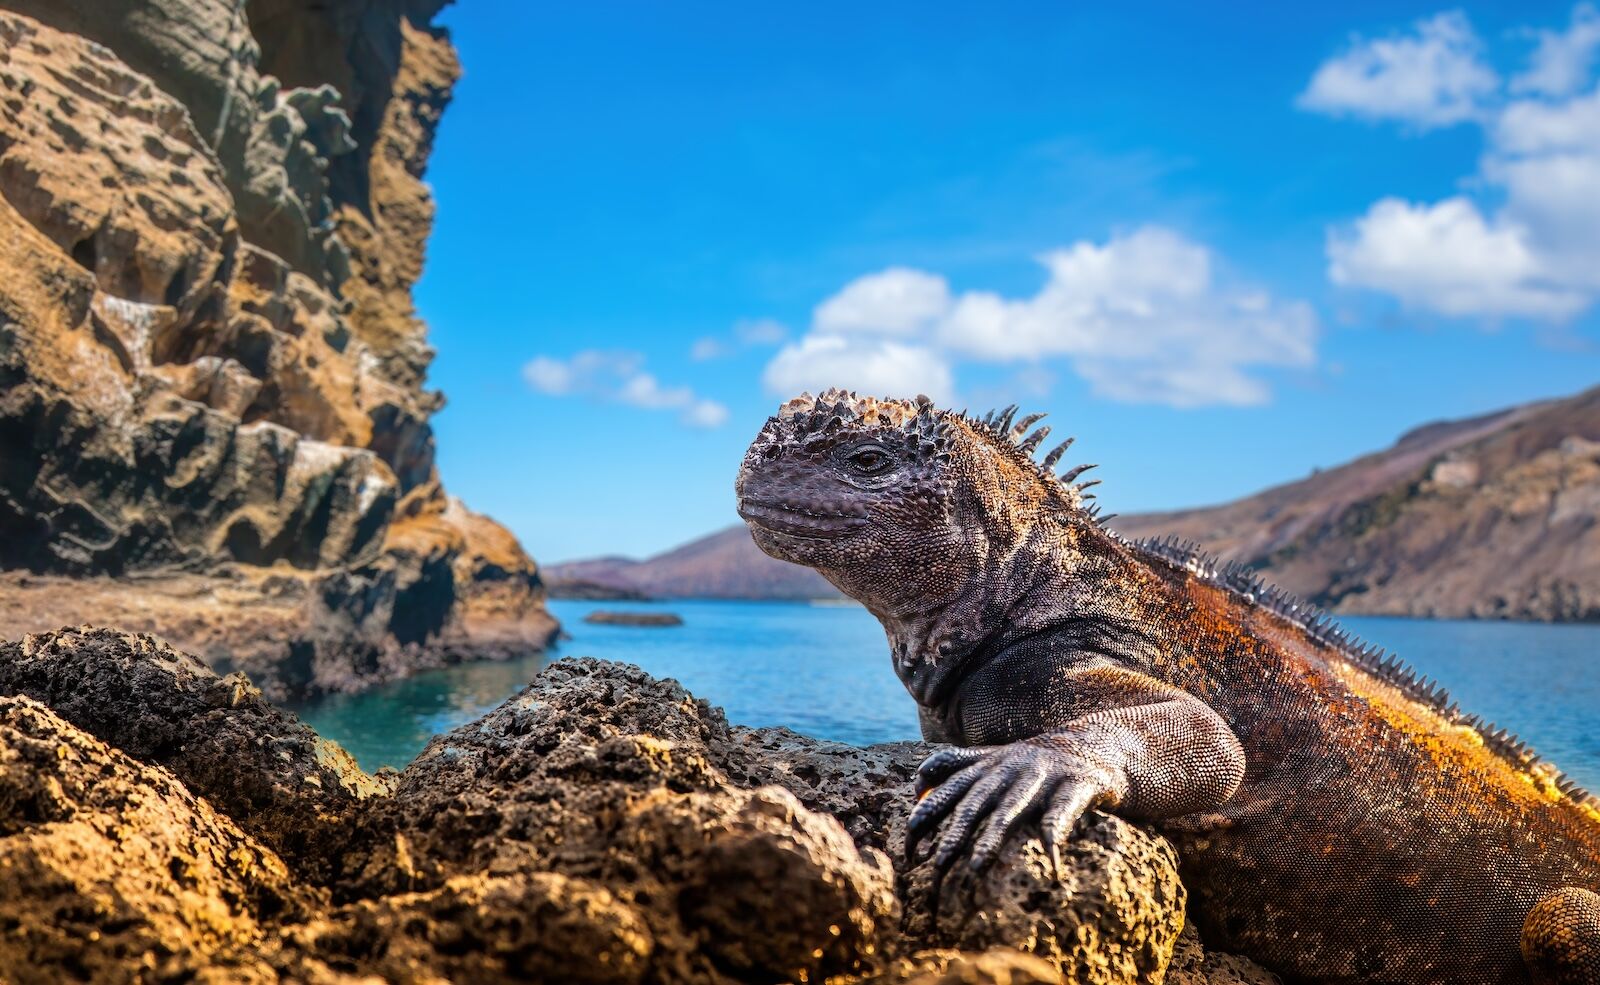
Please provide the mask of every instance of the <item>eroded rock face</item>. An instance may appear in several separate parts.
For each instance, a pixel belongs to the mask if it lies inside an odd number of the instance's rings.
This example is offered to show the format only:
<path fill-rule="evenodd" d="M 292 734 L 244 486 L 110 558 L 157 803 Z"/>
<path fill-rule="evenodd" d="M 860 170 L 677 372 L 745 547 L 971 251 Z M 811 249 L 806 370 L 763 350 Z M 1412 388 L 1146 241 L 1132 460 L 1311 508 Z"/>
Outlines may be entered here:
<path fill-rule="evenodd" d="M 357 686 L 423 665 L 543 647 L 554 633 L 536 566 L 502 527 L 453 503 L 439 484 L 429 417 L 442 400 L 421 386 L 431 352 L 410 302 L 433 212 L 420 177 L 457 69 L 448 41 L 428 24 L 437 7 L 386 0 L 278 6 L 218 0 L 138 0 L 101 4 L 19 0 L 0 19 L 0 568 L 83 577 L 154 573 L 217 577 L 228 591 L 260 579 L 226 570 L 286 568 L 307 604 L 274 653 L 243 637 L 244 661 L 204 648 L 201 655 L 249 666 L 264 687 L 283 695 Z M 171 633 L 158 600 L 154 619 L 128 627 Z M 0 625 L 11 637 L 63 624 Z M 289 86 L 262 70 L 267 63 L 295 73 Z M 66 625 L 102 618 L 82 608 Z M 239 638 L 222 623 L 211 635 Z"/>
<path fill-rule="evenodd" d="M 0 875 L 0 922 L 21 921 L 29 932 L 0 936 L 0 965 L 22 982 L 141 980 L 148 973 L 207 981 L 552 981 L 594 983 L 759 983 L 788 981 L 936 985 L 1174 982 L 1183 985 L 1265 985 L 1275 979 L 1243 958 L 1207 953 L 1187 928 L 1170 846 L 1142 829 L 1099 815 L 1080 828 L 1059 878 L 1039 865 L 1037 841 L 1018 835 L 997 871 L 969 886 L 946 885 L 935 927 L 923 869 L 898 861 L 910 772 L 924 750 L 914 743 L 860 749 L 807 739 L 787 731 L 731 728 L 716 708 L 627 664 L 560 660 L 492 714 L 435 739 L 407 770 L 380 783 L 234 679 L 148 638 L 88 630 L 32 637 L 0 653 Z"/>

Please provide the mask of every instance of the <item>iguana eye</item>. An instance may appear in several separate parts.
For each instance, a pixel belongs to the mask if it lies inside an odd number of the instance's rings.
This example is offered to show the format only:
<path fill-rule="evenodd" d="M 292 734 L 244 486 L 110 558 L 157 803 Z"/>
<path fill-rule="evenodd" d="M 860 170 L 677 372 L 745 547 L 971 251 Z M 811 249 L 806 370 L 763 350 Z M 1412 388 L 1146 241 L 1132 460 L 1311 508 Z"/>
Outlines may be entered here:
<path fill-rule="evenodd" d="M 892 457 L 885 451 L 879 448 L 869 446 L 858 449 L 847 456 L 847 461 L 853 466 L 855 470 L 864 475 L 877 475 L 887 470 L 893 463 Z"/>

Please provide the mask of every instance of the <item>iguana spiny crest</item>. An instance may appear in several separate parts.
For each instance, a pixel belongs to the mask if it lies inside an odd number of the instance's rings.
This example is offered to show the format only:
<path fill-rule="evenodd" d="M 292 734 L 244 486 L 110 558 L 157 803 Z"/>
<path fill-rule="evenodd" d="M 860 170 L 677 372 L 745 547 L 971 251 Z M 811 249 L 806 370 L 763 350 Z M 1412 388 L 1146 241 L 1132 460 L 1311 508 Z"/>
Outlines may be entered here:
<path fill-rule="evenodd" d="M 1076 469 L 1061 480 L 1032 456 L 1045 437 L 1036 414 L 1016 421 L 1014 409 L 980 419 L 938 410 L 929 402 L 873 399 L 835 390 L 787 402 L 747 453 L 737 483 L 740 513 L 766 553 L 813 567 L 881 620 L 899 677 L 917 701 L 925 739 L 955 743 L 931 756 L 918 771 L 919 802 L 906 824 L 906 852 L 932 841 L 931 863 L 939 874 L 964 855 L 980 871 L 1002 854 L 1012 831 L 1031 823 L 1053 857 L 1083 812 L 1096 808 L 1152 822 L 1177 845 L 1202 928 L 1221 946 L 1251 955 L 1294 981 L 1333 983 L 1593 984 L 1600 978 L 1600 807 L 1513 737 L 1456 708 L 1439 687 L 1342 631 L 1320 611 L 1262 583 L 1254 574 L 1170 539 L 1133 544 L 1100 527 Z"/>
<path fill-rule="evenodd" d="M 1100 480 L 1078 481 L 1094 464 L 1079 464 L 1057 474 L 1055 468 L 1075 439 L 1060 442 L 1041 458 L 1034 457 L 1052 429 L 1040 423 L 1045 413 L 1019 415 L 1016 404 L 978 417 L 940 409 L 922 395 L 913 400 L 870 397 L 834 387 L 814 397 L 806 392 L 785 402 L 763 428 L 747 454 L 742 474 L 751 467 L 752 457 L 768 460 L 796 451 L 815 456 L 830 454 L 846 456 L 858 448 L 883 446 L 903 452 L 903 460 L 922 470 L 922 490 L 936 484 L 940 473 L 954 481 L 960 448 L 983 447 L 993 454 L 990 467 L 1005 479 L 990 485 L 991 515 L 1046 515 L 1065 525 L 1077 516 L 1103 528 L 1116 514 L 1102 514 L 1091 490 Z M 1129 542 L 1107 528 L 1101 533 L 1150 561 L 1172 565 L 1215 584 L 1297 626 L 1310 639 L 1341 652 L 1350 661 L 1413 699 L 1437 709 L 1448 721 L 1476 732 L 1488 747 L 1544 785 L 1600 813 L 1600 798 L 1583 789 L 1514 733 L 1460 707 L 1441 684 L 1421 674 L 1397 656 L 1350 633 L 1322 609 L 1266 582 L 1245 564 L 1220 560 L 1193 543 L 1169 536 Z M 881 490 L 887 503 L 908 489 L 886 483 Z M 912 507 L 910 522 L 921 516 L 915 508 L 932 502 L 921 497 Z M 786 559 L 817 566 L 816 561 L 797 556 Z M 783 545 L 804 554 L 804 545 Z M 1014 509 L 1000 509 L 1000 500 Z"/>

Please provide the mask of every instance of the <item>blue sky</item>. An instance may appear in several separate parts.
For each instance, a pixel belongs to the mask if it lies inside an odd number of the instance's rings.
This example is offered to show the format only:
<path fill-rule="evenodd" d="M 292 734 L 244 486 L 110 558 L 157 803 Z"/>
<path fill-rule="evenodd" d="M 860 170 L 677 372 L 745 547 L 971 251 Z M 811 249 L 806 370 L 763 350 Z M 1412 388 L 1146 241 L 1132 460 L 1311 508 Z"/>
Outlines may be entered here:
<path fill-rule="evenodd" d="M 1380 447 L 1416 424 L 1579 390 L 1600 381 L 1600 95 L 1595 76 L 1600 17 L 1586 4 L 1445 7 L 1429 4 L 1256 5 L 904 4 L 542 4 L 465 0 L 444 14 L 466 68 L 429 167 L 439 211 L 418 302 L 439 353 L 430 381 L 450 398 L 436 420 L 444 481 L 454 494 L 509 525 L 541 561 L 609 553 L 647 555 L 733 522 L 731 486 L 743 448 L 788 391 L 834 383 L 910 395 L 920 390 L 977 410 L 1009 402 L 1049 411 L 1057 434 L 1077 434 L 1076 456 L 1101 463 L 1107 509 L 1125 513 L 1222 501 Z"/>

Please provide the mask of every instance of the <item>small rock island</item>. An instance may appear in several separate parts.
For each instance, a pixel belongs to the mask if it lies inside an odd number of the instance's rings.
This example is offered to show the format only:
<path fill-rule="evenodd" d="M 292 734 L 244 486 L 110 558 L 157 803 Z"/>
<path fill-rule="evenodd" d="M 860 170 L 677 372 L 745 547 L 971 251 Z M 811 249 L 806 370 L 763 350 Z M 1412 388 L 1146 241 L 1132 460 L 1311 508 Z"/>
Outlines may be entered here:
<path fill-rule="evenodd" d="M 680 615 L 668 612 L 649 612 L 602 610 L 597 610 L 585 616 L 584 621 L 592 624 L 643 627 L 669 627 L 680 626 L 684 623 Z"/>

